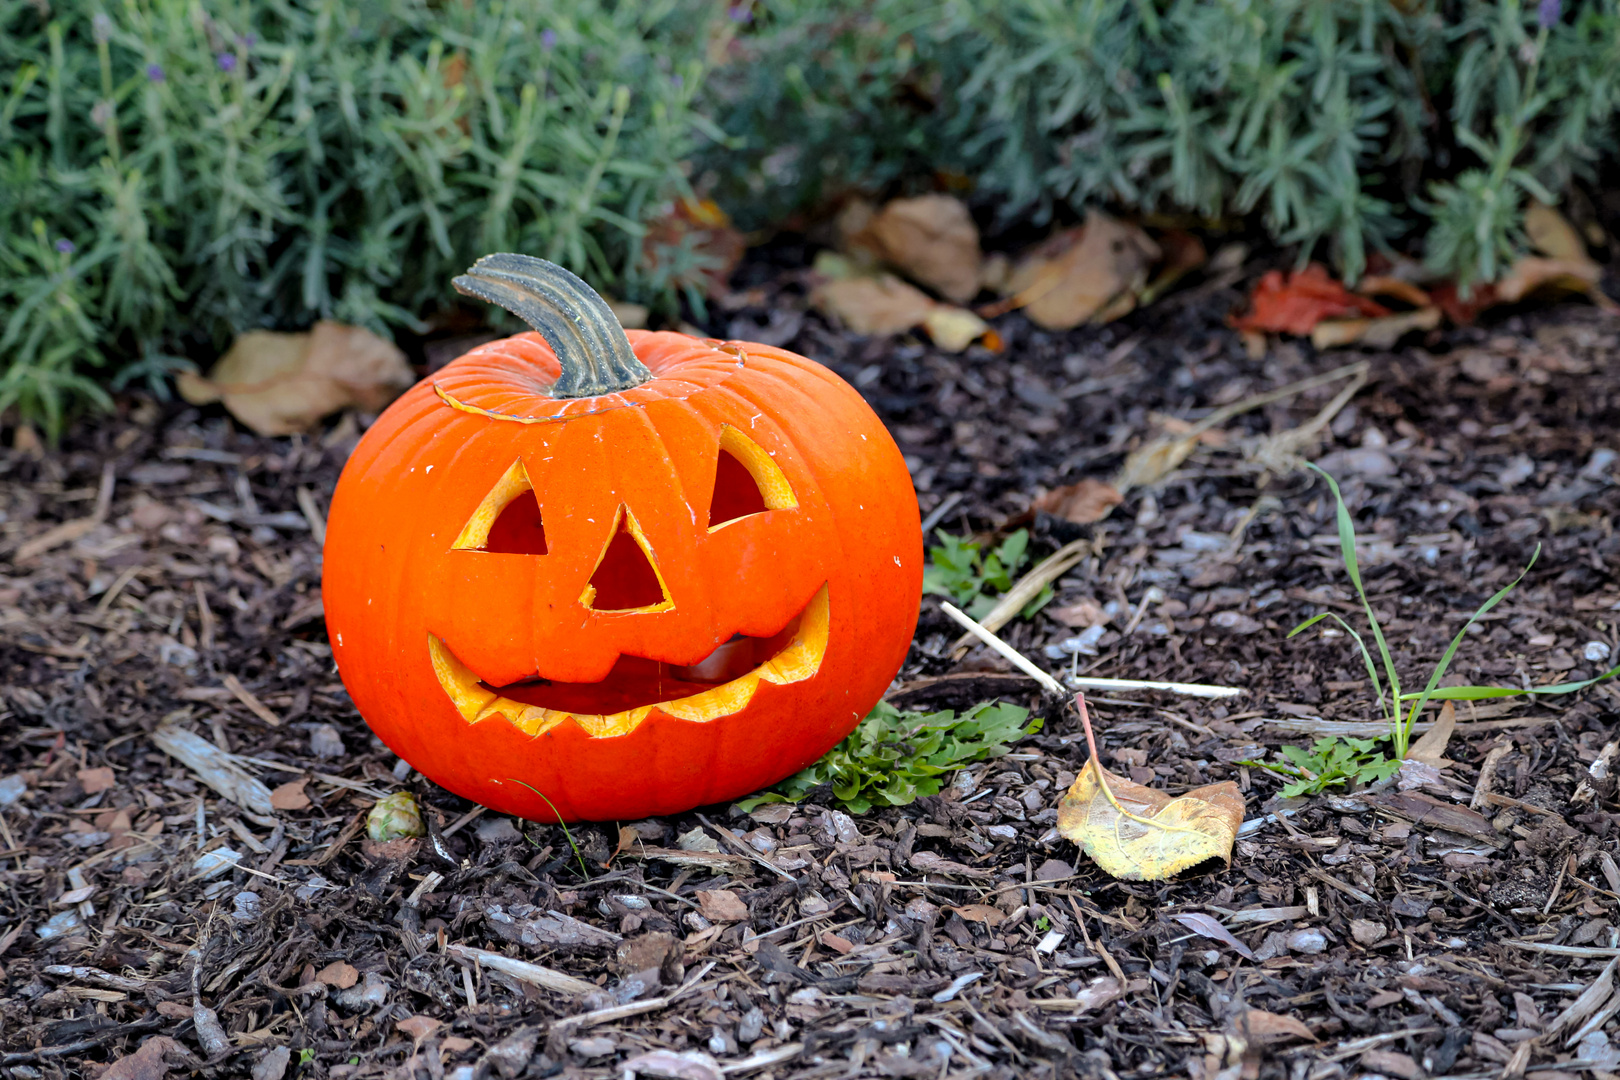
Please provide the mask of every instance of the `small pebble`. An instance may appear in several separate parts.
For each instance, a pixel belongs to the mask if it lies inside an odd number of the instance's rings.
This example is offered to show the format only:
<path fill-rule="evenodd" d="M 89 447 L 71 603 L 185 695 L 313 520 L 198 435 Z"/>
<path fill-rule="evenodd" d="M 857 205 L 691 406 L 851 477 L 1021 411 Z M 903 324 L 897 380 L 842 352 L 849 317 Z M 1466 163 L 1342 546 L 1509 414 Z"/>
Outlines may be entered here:
<path fill-rule="evenodd" d="M 476 829 L 476 836 L 479 841 L 486 844 L 511 843 L 521 839 L 521 833 L 510 818 L 504 817 L 487 818 L 479 823 Z"/>
<path fill-rule="evenodd" d="M 76 908 L 70 908 L 50 918 L 36 930 L 36 935 L 45 941 L 65 936 L 83 927 L 83 922 Z"/>
<path fill-rule="evenodd" d="M 316 757 L 325 760 L 332 760 L 346 756 L 347 750 L 339 732 L 333 725 L 324 723 L 313 726 L 310 730 L 310 745 L 312 754 Z"/>
<path fill-rule="evenodd" d="M 1291 951 L 1305 955 L 1316 955 L 1325 951 L 1328 944 L 1325 934 L 1317 929 L 1310 928 L 1299 930 L 1287 935 L 1285 939 L 1285 944 Z"/>
<path fill-rule="evenodd" d="M 7 807 L 15 804 L 25 793 L 27 789 L 26 779 L 20 774 L 14 774 L 0 779 L 0 807 Z"/>
<path fill-rule="evenodd" d="M 192 866 L 193 870 L 203 877 L 210 877 L 234 868 L 242 857 L 241 853 L 227 847 L 221 847 L 205 853 L 196 859 Z"/>
<path fill-rule="evenodd" d="M 1586 643 L 1583 648 L 1583 658 L 1590 662 L 1603 662 L 1608 661 L 1612 653 L 1610 645 L 1602 641 L 1594 640 Z"/>

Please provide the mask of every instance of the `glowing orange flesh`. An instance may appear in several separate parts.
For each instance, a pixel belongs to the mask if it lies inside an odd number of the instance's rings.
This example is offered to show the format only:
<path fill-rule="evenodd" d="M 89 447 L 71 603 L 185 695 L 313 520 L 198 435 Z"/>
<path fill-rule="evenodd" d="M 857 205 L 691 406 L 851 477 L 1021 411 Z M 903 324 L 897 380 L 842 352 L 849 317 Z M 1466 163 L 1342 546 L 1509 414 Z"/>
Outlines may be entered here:
<path fill-rule="evenodd" d="M 761 680 L 781 686 L 809 679 L 818 672 L 827 646 L 829 622 L 828 590 L 824 584 L 796 620 L 797 627 L 783 648 L 747 672 L 718 685 L 704 685 L 702 668 L 674 669 L 638 658 L 624 658 L 598 690 L 587 696 L 599 701 L 619 695 L 633 699 L 646 693 L 651 685 L 677 692 L 679 696 L 609 713 L 569 711 L 521 701 L 518 697 L 547 697 L 558 703 L 559 688 L 529 689 L 521 685 L 503 689 L 507 694 L 487 686 L 455 656 L 442 639 L 430 633 L 427 645 L 438 682 L 464 719 L 472 725 L 499 715 L 529 735 L 538 735 L 570 719 L 595 738 L 632 733 L 654 709 L 674 718 L 703 723 L 739 712 L 748 705 Z"/>

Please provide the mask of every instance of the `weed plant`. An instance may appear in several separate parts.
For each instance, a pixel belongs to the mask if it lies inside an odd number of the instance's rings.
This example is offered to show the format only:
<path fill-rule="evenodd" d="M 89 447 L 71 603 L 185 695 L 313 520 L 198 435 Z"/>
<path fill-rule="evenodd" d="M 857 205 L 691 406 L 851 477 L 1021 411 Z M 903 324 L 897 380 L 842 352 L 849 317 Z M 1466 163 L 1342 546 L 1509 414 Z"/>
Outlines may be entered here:
<path fill-rule="evenodd" d="M 935 531 L 941 545 L 929 549 L 930 561 L 924 570 L 924 593 L 950 598 L 975 619 L 980 619 L 994 607 L 999 595 L 1011 590 L 1019 571 L 1029 559 L 1028 550 L 1029 535 L 1027 529 L 1017 529 L 990 551 L 983 551 L 980 544 L 941 531 Z M 1022 617 L 1029 618 L 1049 602 L 1054 595 L 1051 586 L 1047 586 L 1021 611 Z"/>
<path fill-rule="evenodd" d="M 980 703 L 959 716 L 950 710 L 928 714 L 902 711 L 881 701 L 851 734 L 818 762 L 777 785 L 774 789 L 740 802 L 746 812 L 768 802 L 797 802 L 822 784 L 832 784 L 832 796 L 851 813 L 861 814 L 876 806 L 904 806 L 923 796 L 937 794 L 953 774 L 964 766 L 1008 754 L 1012 743 L 1041 729 L 1041 719 L 1028 720 L 1027 709 L 1002 703 Z"/>
<path fill-rule="evenodd" d="M 1285 796 L 1312 794 L 1353 781 L 1368 783 L 1392 775 L 1409 751 L 1418 718 L 1430 701 L 1487 699 L 1523 695 L 1559 695 L 1573 693 L 1620 674 L 1620 664 L 1589 679 L 1538 687 L 1512 687 L 1473 685 L 1443 687 L 1439 685 L 1467 633 L 1523 580 L 1540 556 L 1539 544 L 1522 572 L 1480 606 L 1451 641 L 1421 692 L 1404 692 L 1382 628 L 1365 592 L 1355 549 L 1354 524 L 1335 479 L 1313 463 L 1310 467 L 1326 480 L 1334 500 L 1337 532 L 1343 565 L 1365 615 L 1377 652 L 1377 661 L 1364 638 L 1344 617 L 1327 610 L 1300 623 L 1289 632 L 1289 639 L 1326 619 L 1332 619 L 1353 639 L 1367 671 L 1381 713 L 1390 726 L 1387 734 L 1377 739 L 1322 738 L 1308 751 L 1288 745 L 1281 750 L 1294 769 L 1255 761 L 1245 762 L 1292 778 L 1282 791 Z M 1392 754 L 1388 759 L 1376 747 L 1387 739 Z"/>

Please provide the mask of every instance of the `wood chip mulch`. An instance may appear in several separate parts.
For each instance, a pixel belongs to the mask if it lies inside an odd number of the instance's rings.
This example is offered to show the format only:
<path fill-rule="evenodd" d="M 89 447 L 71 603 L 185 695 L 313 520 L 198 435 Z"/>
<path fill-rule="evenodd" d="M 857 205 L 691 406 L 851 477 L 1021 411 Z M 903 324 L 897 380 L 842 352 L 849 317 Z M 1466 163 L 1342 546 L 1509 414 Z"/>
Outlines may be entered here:
<path fill-rule="evenodd" d="M 1089 535 L 1094 553 L 1061 579 L 1048 611 L 1006 628 L 1011 643 L 1053 671 L 1239 685 L 1245 696 L 1221 702 L 1151 693 L 1093 697 L 1107 765 L 1170 792 L 1229 778 L 1245 791 L 1248 818 L 1233 859 L 1162 885 L 1111 881 L 1055 833 L 1056 803 L 1086 757 L 1075 716 L 981 649 L 953 659 L 954 625 L 927 599 L 897 698 L 909 708 L 950 708 L 997 696 L 1042 712 L 1046 729 L 917 803 L 851 817 L 825 791 L 796 806 L 712 807 L 676 818 L 562 830 L 487 814 L 426 782 L 372 739 L 335 674 L 320 614 L 320 517 L 362 421 L 346 416 L 314 438 L 255 439 L 222 414 L 125 398 L 116 417 L 81 422 L 58 449 L 23 443 L 0 456 L 0 1072 L 15 1079 L 161 1080 L 164 1075 L 461 1080 L 549 1076 L 842 1077 L 1330 1078 L 1620 1075 L 1613 963 L 1620 935 L 1613 751 L 1620 695 L 1611 685 L 1564 697 L 1464 704 L 1445 767 L 1415 784 L 1279 801 L 1279 779 L 1244 762 L 1378 716 L 1365 671 L 1348 637 L 1286 631 L 1324 608 L 1357 620 L 1322 483 L 1255 464 L 1256 438 L 1308 422 L 1336 387 L 1266 406 L 1218 428 L 1171 476 L 1088 527 L 1028 512 L 1039 491 L 1113 473 L 1128 452 L 1166 425 L 1346 362 L 1288 342 L 1253 360 L 1222 320 L 1235 291 L 1195 291 L 1109 326 L 1050 336 L 1008 317 L 1005 353 L 946 354 L 914 341 L 853 339 L 798 313 L 798 287 L 763 276 L 714 329 L 779 342 L 832 364 L 881 411 L 912 463 L 924 515 L 954 495 L 939 528 L 988 534 L 1027 521 L 1036 557 Z M 1531 574 L 1465 641 L 1452 671 L 1467 681 L 1529 686 L 1597 674 L 1620 652 L 1620 345 L 1595 313 L 1570 306 L 1371 355 L 1371 381 L 1334 420 L 1313 457 L 1339 477 L 1356 518 L 1363 570 L 1405 683 L 1418 686 L 1472 610 L 1542 550 Z M 269 806 L 224 797 L 151 739 L 160 725 L 194 732 L 271 793 Z M 357 826 L 375 799 L 406 789 L 422 800 L 431 833 L 419 841 L 373 845 Z"/>

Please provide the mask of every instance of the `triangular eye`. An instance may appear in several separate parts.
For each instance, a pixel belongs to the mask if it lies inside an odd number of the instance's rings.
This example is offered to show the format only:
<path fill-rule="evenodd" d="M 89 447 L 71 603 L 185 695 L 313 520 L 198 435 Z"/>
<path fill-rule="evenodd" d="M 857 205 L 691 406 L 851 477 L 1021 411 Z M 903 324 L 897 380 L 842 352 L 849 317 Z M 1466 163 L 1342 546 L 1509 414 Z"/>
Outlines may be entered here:
<path fill-rule="evenodd" d="M 711 529 L 742 517 L 763 512 L 766 508 L 764 498 L 753 478 L 744 465 L 731 452 L 720 450 L 714 492 L 709 513 L 709 525 Z"/>
<path fill-rule="evenodd" d="M 539 505 L 523 464 L 520 459 L 512 465 L 485 498 L 465 526 L 453 545 L 454 549 L 509 554 L 544 555 L 548 551 Z"/>
<path fill-rule="evenodd" d="M 582 603 L 589 609 L 606 612 L 650 612 L 667 610 L 673 606 L 644 535 L 634 517 L 626 508 L 621 507 L 617 514 L 613 533 L 581 597 Z"/>
<path fill-rule="evenodd" d="M 548 550 L 538 502 L 532 491 L 526 491 L 515 498 L 503 509 L 491 528 L 483 550 L 493 553 L 544 555 Z"/>
<path fill-rule="evenodd" d="M 709 531 L 714 531 L 737 520 L 769 510 L 797 508 L 797 499 L 781 468 L 767 451 L 736 429 L 726 425 L 721 431 L 715 483 L 709 514 Z"/>

